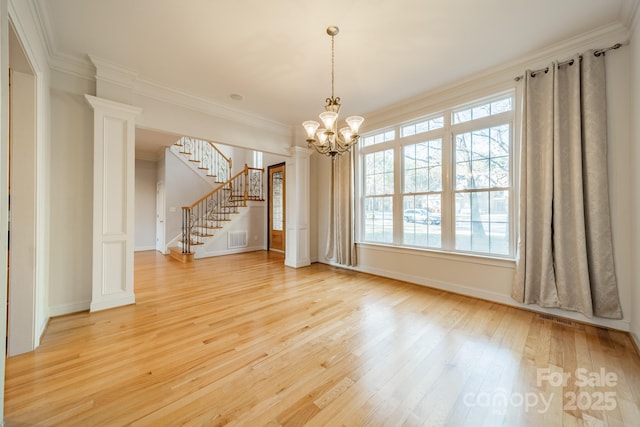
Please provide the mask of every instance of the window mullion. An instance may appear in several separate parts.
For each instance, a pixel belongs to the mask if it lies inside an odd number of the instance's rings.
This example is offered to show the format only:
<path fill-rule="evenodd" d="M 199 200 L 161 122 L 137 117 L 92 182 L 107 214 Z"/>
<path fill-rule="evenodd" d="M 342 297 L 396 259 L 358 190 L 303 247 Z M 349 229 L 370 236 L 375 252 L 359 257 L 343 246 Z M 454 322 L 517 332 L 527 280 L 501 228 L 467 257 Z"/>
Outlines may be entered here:
<path fill-rule="evenodd" d="M 442 153 L 443 157 L 442 162 L 442 189 L 441 218 L 442 250 L 452 250 L 454 247 L 454 210 L 455 202 L 453 190 L 455 167 L 455 162 L 453 138 L 453 134 L 451 130 L 451 114 L 445 115 Z"/>
<path fill-rule="evenodd" d="M 394 184 L 393 207 L 393 243 L 397 245 L 401 245 L 403 241 L 403 197 L 404 175 L 404 164 L 402 148 L 398 138 L 394 143 Z M 399 135 L 399 126 L 396 130 L 396 134 Z"/>

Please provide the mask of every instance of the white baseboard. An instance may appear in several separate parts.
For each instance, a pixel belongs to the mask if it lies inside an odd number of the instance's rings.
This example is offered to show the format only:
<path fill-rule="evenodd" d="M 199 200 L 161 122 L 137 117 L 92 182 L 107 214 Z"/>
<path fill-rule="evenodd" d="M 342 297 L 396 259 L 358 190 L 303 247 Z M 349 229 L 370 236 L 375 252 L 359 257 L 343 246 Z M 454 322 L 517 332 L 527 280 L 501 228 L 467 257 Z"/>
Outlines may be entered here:
<path fill-rule="evenodd" d="M 90 311 L 92 312 L 110 309 L 128 305 L 135 304 L 135 294 L 128 292 L 122 292 L 121 295 L 113 297 L 107 297 L 101 301 L 95 302 L 90 302 Z"/>
<path fill-rule="evenodd" d="M 292 261 L 285 259 L 285 265 L 289 267 L 295 268 L 299 268 L 306 267 L 312 264 L 310 259 L 306 259 L 294 261 Z"/>
<path fill-rule="evenodd" d="M 54 317 L 74 313 L 84 311 L 88 311 L 90 307 L 90 301 L 79 302 L 73 303 L 54 306 L 49 306 L 49 313 L 50 317 Z"/>
<path fill-rule="evenodd" d="M 145 251 L 156 250 L 156 246 L 154 245 L 152 246 L 143 246 L 137 247 L 133 250 L 136 252 L 141 251 Z"/>
<path fill-rule="evenodd" d="M 37 331 L 37 337 L 36 348 L 40 345 L 43 335 L 45 332 L 49 322 L 50 318 L 49 314 L 43 321 L 38 330 Z"/>
<path fill-rule="evenodd" d="M 242 248 L 238 248 L 223 250 L 212 251 L 206 252 L 196 252 L 193 257 L 196 259 L 218 256 L 250 252 L 265 250 L 266 248 L 261 245 L 259 246 L 250 246 Z"/>
<path fill-rule="evenodd" d="M 630 335 L 636 347 L 636 349 L 639 353 L 640 351 L 640 338 L 636 333 L 632 332 L 630 332 Z"/>
<path fill-rule="evenodd" d="M 532 304 L 522 304 L 517 302 L 507 295 L 497 293 L 469 287 L 453 283 L 433 280 L 417 276 L 381 269 L 369 267 L 346 267 L 342 265 L 330 262 L 326 262 L 331 265 L 375 275 L 408 282 L 432 288 L 485 300 L 527 310 L 551 315 L 597 326 L 629 332 L 631 323 L 627 320 L 617 320 L 601 318 L 589 318 L 579 313 L 557 309 L 540 307 Z"/>

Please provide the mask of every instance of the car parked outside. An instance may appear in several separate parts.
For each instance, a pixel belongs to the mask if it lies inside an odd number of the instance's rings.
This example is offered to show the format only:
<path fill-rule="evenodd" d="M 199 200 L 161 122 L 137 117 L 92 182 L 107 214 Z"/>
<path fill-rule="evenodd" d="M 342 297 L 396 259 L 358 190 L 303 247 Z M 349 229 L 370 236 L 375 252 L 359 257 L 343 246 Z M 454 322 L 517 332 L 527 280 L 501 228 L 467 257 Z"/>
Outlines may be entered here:
<path fill-rule="evenodd" d="M 438 225 L 440 224 L 440 215 L 438 214 L 429 212 L 429 210 L 425 209 L 408 209 L 404 211 L 404 217 L 405 221 L 415 223 L 420 223 Z"/>

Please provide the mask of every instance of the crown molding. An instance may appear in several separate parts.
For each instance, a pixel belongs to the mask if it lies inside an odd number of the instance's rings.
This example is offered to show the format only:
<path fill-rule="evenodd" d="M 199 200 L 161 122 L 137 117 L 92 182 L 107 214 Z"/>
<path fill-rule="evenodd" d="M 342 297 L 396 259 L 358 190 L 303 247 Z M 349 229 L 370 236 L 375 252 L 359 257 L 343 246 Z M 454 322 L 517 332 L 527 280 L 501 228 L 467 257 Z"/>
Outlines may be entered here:
<path fill-rule="evenodd" d="M 140 108 L 135 106 L 97 97 L 91 95 L 85 94 L 85 99 L 88 104 L 94 109 L 116 111 L 127 115 L 133 117 L 139 116 L 143 110 Z"/>
<path fill-rule="evenodd" d="M 50 69 L 68 74 L 88 80 L 92 80 L 95 70 L 88 60 L 74 57 L 61 53 L 56 50 L 56 44 L 49 18 L 48 8 L 50 7 L 48 1 L 38 0 L 30 0 L 28 3 L 32 17 L 36 25 L 40 41 L 46 56 L 47 64 Z"/>
<path fill-rule="evenodd" d="M 55 53 L 51 56 L 50 63 L 50 69 L 63 73 L 87 80 L 94 81 L 96 69 L 88 59 L 82 59 L 65 54 Z"/>
<path fill-rule="evenodd" d="M 629 28 L 629 40 L 635 31 L 640 31 L 639 27 L 640 23 L 640 0 L 635 0 L 631 3 L 625 7 L 621 11 L 620 15 L 624 20 L 625 25 Z"/>
<path fill-rule="evenodd" d="M 400 102 L 376 111 L 367 113 L 366 129 L 363 133 L 393 125 L 407 119 L 434 112 L 443 107 L 456 104 L 458 99 L 468 99 L 471 95 L 483 96 L 489 94 L 486 92 L 505 90 L 516 86 L 515 77 L 523 74 L 526 69 L 533 69 L 540 68 L 555 60 L 564 60 L 576 54 L 591 49 L 599 49 L 611 46 L 616 43 L 628 44 L 629 38 L 629 28 L 621 23 L 616 22 L 565 40 L 503 64 L 484 71 L 457 82 Z"/>
<path fill-rule="evenodd" d="M 131 90 L 132 94 L 149 98 L 216 117 L 222 119 L 265 130 L 281 135 L 285 138 L 290 138 L 292 127 L 281 123 L 225 106 L 216 103 L 208 99 L 168 87 L 162 84 L 143 77 L 133 70 L 94 55 L 88 55 L 88 62 L 67 56 L 55 55 L 56 65 L 56 70 L 74 75 L 83 78 L 97 81 L 101 80 Z"/>
<path fill-rule="evenodd" d="M 46 51 L 49 61 L 49 63 L 54 53 L 54 49 L 55 45 L 54 38 L 49 19 L 48 7 L 47 3 L 36 0 L 29 2 L 32 13 L 37 25 L 40 39 Z"/>
<path fill-rule="evenodd" d="M 253 114 L 219 104 L 211 100 L 178 90 L 145 78 L 135 71 L 105 59 L 91 55 L 81 58 L 61 53 L 56 48 L 55 38 L 48 20 L 47 8 L 51 6 L 44 0 L 30 0 L 32 12 L 37 23 L 40 38 L 48 56 L 49 67 L 53 70 L 87 80 L 94 81 L 102 80 L 106 82 L 130 89 L 133 94 L 150 98 L 227 120 L 279 134 L 288 139 L 292 132 L 292 126 L 284 124 Z"/>
<path fill-rule="evenodd" d="M 249 126 L 270 131 L 289 138 L 292 131 L 292 127 L 257 115 L 252 114 L 216 103 L 211 100 L 165 86 L 160 83 L 144 78 L 137 78 L 133 90 L 135 94 L 150 98 L 217 117 L 223 119 L 243 124 Z"/>
<path fill-rule="evenodd" d="M 43 31 L 41 18 L 35 5 L 31 1 L 27 2 L 21 2 L 14 0 L 10 0 L 7 4 L 9 19 L 17 34 L 29 62 L 34 72 L 48 74 L 50 61 L 49 50 L 46 36 Z"/>
<path fill-rule="evenodd" d="M 95 77 L 96 81 L 104 81 L 133 89 L 135 83 L 138 78 L 138 73 L 132 70 L 109 61 L 98 57 L 94 55 L 88 55 L 89 59 L 95 68 Z"/>
<path fill-rule="evenodd" d="M 630 0 L 632 1 L 625 2 L 620 6 L 620 10 L 618 13 L 618 19 L 625 27 L 629 28 L 630 33 L 634 26 L 634 21 L 637 21 L 638 7 L 640 0 Z"/>

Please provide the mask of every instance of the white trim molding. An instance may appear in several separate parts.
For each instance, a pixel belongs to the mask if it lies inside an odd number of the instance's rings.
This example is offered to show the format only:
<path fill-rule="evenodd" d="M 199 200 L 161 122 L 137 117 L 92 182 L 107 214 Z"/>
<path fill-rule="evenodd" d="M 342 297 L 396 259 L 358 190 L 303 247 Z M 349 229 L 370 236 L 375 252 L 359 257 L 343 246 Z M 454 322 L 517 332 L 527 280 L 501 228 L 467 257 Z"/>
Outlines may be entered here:
<path fill-rule="evenodd" d="M 296 268 L 311 265 L 310 254 L 310 157 L 314 151 L 305 147 L 293 146 L 291 150 L 291 160 L 286 161 L 286 246 L 285 265 Z"/>
<path fill-rule="evenodd" d="M 96 97 L 85 95 L 86 100 L 94 110 L 94 156 L 93 247 L 92 299 L 90 309 L 96 311 L 135 303 L 134 286 L 134 237 L 135 141 L 135 118 L 143 111 L 139 108 Z"/>

